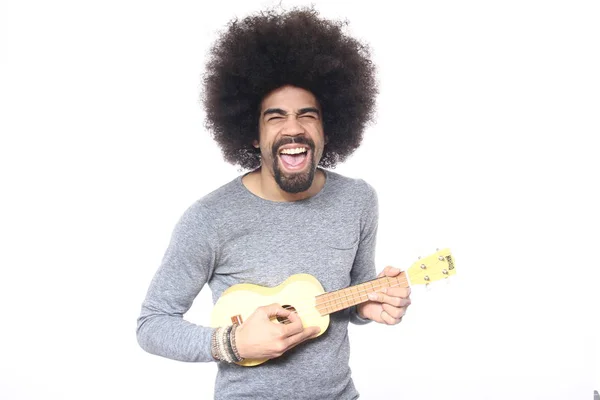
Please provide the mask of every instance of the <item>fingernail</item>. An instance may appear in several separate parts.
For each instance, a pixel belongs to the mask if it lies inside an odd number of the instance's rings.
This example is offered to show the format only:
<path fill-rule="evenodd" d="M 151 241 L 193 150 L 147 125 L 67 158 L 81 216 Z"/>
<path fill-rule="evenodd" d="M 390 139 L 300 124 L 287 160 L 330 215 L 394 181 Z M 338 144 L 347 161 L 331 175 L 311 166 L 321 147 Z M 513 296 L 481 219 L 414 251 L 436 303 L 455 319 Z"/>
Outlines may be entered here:
<path fill-rule="evenodd" d="M 368 296 L 369 299 L 372 300 L 377 300 L 378 297 L 376 293 L 369 293 Z"/>

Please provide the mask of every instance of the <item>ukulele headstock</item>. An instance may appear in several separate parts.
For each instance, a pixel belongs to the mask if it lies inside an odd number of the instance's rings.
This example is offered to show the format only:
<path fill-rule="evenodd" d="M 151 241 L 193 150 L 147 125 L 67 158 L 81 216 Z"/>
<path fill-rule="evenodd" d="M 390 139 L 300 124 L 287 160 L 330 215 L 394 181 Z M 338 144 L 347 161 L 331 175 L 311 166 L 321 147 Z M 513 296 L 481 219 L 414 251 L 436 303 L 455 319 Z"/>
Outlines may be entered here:
<path fill-rule="evenodd" d="M 435 252 L 435 253 L 420 259 L 409 267 L 407 271 L 411 284 L 412 285 L 427 285 L 433 282 L 444 279 L 456 274 L 456 271 L 453 258 L 450 250 L 446 248 Z"/>

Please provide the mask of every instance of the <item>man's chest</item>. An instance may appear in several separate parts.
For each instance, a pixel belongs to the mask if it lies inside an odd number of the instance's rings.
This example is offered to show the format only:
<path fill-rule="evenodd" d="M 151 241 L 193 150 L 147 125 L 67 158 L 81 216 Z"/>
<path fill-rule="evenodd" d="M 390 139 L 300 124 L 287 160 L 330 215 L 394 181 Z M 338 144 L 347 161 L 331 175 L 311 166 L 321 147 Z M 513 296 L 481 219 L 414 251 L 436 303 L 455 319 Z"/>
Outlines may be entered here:
<path fill-rule="evenodd" d="M 343 219 L 323 212 L 312 215 L 288 215 L 284 213 L 261 216 L 260 222 L 239 220 L 230 230 L 222 244 L 214 272 L 217 277 L 226 280 L 228 285 L 239 283 L 251 283 L 271 287 L 279 284 L 291 275 L 299 273 L 307 273 L 316 277 L 328 292 L 350 285 L 350 273 L 359 244 L 360 232 L 360 221 L 358 216 L 348 213 Z"/>

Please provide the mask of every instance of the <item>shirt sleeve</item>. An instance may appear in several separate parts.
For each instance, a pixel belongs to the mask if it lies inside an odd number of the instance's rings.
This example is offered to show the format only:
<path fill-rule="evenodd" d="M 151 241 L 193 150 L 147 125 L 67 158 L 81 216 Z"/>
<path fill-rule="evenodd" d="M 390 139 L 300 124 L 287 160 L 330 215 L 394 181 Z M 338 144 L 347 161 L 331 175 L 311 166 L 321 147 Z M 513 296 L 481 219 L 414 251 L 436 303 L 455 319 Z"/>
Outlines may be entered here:
<path fill-rule="evenodd" d="M 212 328 L 197 325 L 183 319 L 183 315 L 191 308 L 194 300 L 204 285 L 211 278 L 218 255 L 218 246 L 217 233 L 211 224 L 208 214 L 198 202 L 186 210 L 174 228 L 170 242 L 160 265 L 152 280 L 141 308 L 141 313 L 137 321 L 137 341 L 146 352 L 172 359 L 190 362 L 203 362 L 214 361 L 210 350 Z"/>
<path fill-rule="evenodd" d="M 375 252 L 378 223 L 378 200 L 376 192 L 371 186 L 365 183 L 369 193 L 365 195 L 366 201 L 361 214 L 361 228 L 359 244 L 352 269 L 351 274 L 351 285 L 356 285 L 375 278 L 376 277 L 375 262 Z M 350 322 L 357 324 L 365 324 L 372 321 L 360 317 L 357 312 L 355 305 L 350 310 Z"/>

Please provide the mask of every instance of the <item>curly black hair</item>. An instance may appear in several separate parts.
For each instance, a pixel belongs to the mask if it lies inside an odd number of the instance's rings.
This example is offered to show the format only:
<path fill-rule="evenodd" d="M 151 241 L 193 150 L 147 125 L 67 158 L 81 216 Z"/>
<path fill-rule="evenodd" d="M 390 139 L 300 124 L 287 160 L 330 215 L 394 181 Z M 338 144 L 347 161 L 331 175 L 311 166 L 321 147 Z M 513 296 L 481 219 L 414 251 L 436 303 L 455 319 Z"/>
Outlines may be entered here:
<path fill-rule="evenodd" d="M 203 79 L 204 89 L 202 100 L 206 113 L 206 126 L 221 149 L 225 160 L 246 169 L 256 169 L 260 164 L 260 151 L 252 146 L 252 141 L 258 138 L 258 123 L 261 102 L 267 94 L 280 87 L 290 85 L 302 88 L 313 93 L 321 106 L 323 117 L 323 127 L 328 139 L 319 165 L 325 168 L 334 168 L 338 162 L 343 161 L 360 146 L 366 124 L 373 120 L 376 96 L 378 92 L 374 65 L 370 59 L 370 52 L 367 45 L 347 35 L 342 30 L 349 22 L 323 19 L 314 8 L 295 8 L 285 13 L 269 10 L 248 16 L 242 20 L 233 19 L 211 48 Z"/>

